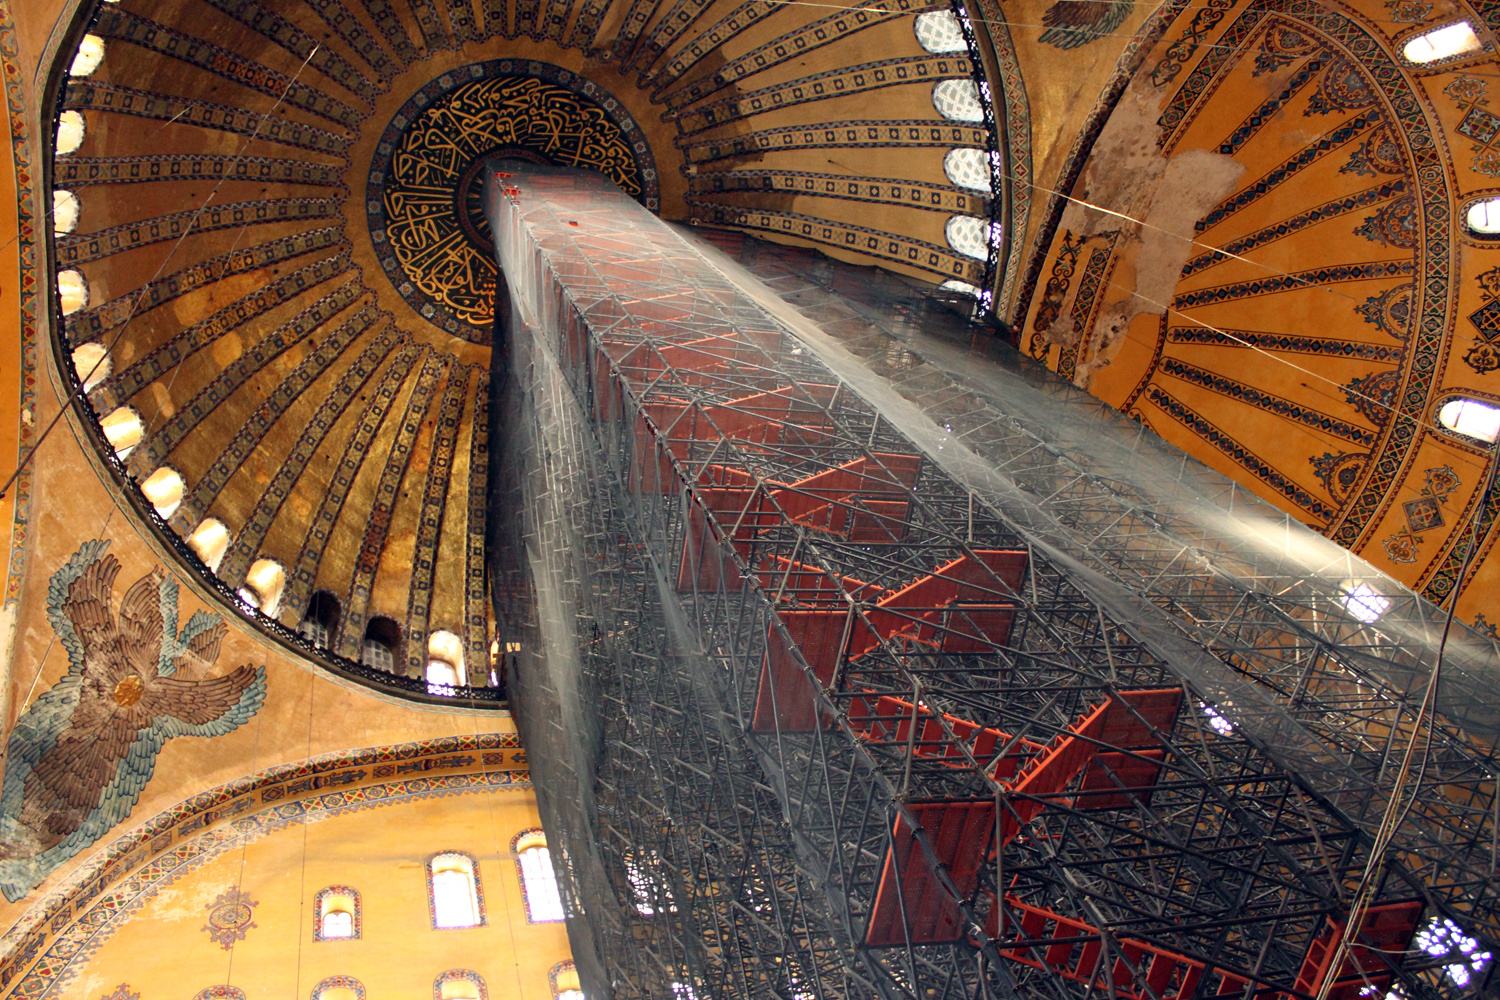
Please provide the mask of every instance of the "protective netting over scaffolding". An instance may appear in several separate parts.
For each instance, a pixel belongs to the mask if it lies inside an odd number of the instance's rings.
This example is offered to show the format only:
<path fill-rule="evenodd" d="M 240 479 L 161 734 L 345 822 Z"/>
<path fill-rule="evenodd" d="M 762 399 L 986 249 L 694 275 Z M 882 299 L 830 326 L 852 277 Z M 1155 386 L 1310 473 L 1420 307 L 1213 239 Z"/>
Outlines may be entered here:
<path fill-rule="evenodd" d="M 1482 985 L 1495 939 L 1497 656 L 1492 644 L 1457 625 L 1446 646 L 1435 724 L 1411 742 L 1445 619 L 1435 607 L 1074 389 L 992 345 L 968 346 L 914 330 L 941 315 L 893 281 L 858 280 L 844 298 L 784 265 L 764 284 L 713 246 L 672 229 L 593 175 L 508 163 L 489 185 L 489 213 L 511 298 L 498 312 L 497 452 L 492 580 L 503 640 L 519 645 L 511 686 L 566 904 L 576 959 L 590 998 L 1111 997 L 1455 997 Z M 1378 866 L 1369 858 L 1385 820 L 1400 820 Z"/>

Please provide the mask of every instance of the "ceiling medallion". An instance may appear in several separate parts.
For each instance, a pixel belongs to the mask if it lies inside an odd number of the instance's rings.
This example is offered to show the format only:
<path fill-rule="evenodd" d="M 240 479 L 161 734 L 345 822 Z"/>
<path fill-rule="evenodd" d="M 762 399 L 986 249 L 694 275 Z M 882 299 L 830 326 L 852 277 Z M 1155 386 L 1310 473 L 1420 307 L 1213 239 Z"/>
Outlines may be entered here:
<path fill-rule="evenodd" d="M 615 98 L 595 83 L 565 69 L 543 62 L 505 59 L 475 63 L 449 72 L 425 85 L 404 104 L 383 132 L 370 168 L 366 209 L 369 231 L 383 269 L 406 302 L 441 329 L 474 343 L 489 344 L 497 272 L 491 237 L 481 201 L 483 162 L 497 156 L 588 168 L 602 172 L 653 212 L 659 209 L 659 184 L 650 149 L 640 128 Z"/>

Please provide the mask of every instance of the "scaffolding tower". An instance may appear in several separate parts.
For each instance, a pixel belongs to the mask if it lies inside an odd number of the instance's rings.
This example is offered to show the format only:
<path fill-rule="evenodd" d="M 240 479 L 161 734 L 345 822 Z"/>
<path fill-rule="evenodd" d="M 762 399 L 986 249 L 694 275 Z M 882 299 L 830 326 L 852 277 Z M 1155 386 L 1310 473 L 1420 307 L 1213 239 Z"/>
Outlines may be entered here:
<path fill-rule="evenodd" d="M 1443 645 L 1444 615 L 1369 567 L 1081 394 L 988 345 L 839 338 L 713 249 L 662 223 L 597 175 L 507 162 L 488 178 L 488 209 L 508 293 L 497 310 L 496 463 L 491 576 L 502 640 L 517 650 L 509 683 L 567 909 L 576 962 L 590 999 L 1123 997 L 1127 999 L 1453 997 L 1487 989 L 1496 918 L 1496 649 L 1458 625 Z M 1416 711 L 1441 650 L 1443 669 L 1434 722 L 1419 727 Z M 1403 786 L 1394 777 L 1415 728 L 1422 772 Z M 1391 848 L 1370 864 L 1375 830 L 1397 816 Z"/>

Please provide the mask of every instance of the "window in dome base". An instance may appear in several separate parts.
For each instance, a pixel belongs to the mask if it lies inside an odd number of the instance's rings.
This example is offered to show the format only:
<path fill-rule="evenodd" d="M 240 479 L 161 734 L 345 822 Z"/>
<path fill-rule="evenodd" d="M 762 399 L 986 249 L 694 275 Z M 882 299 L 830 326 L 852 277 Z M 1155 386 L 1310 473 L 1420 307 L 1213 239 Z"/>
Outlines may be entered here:
<path fill-rule="evenodd" d="M 1493 444 L 1500 435 L 1500 407 L 1471 398 L 1451 399 L 1442 405 L 1438 412 L 1438 419 L 1442 426 L 1458 434 L 1489 444 Z"/>
<path fill-rule="evenodd" d="M 1419 35 L 1407 42 L 1403 48 L 1403 55 L 1409 62 L 1420 65 L 1434 62 L 1479 51 L 1483 44 L 1468 21 L 1460 21 Z"/>

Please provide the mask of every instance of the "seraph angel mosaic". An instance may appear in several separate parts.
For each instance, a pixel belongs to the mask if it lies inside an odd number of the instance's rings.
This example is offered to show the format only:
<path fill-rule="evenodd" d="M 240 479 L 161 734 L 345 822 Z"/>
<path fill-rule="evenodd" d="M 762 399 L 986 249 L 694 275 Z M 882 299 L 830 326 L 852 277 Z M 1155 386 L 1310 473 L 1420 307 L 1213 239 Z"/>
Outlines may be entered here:
<path fill-rule="evenodd" d="M 108 540 L 90 540 L 51 578 L 47 599 L 47 617 L 69 658 L 69 672 L 34 702 L 17 723 L 7 743 L 5 775 L 0 790 L 0 892 L 14 902 L 128 816 L 154 772 L 156 758 L 169 739 L 185 736 L 212 737 L 227 734 L 250 720 L 266 700 L 265 668 L 244 665 L 210 678 L 227 628 L 221 618 L 199 610 L 178 630 L 178 584 L 158 568 L 132 583 L 116 606 L 113 586 L 121 568 L 115 556 L 105 554 Z"/>

